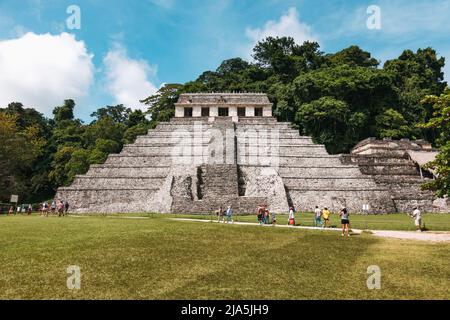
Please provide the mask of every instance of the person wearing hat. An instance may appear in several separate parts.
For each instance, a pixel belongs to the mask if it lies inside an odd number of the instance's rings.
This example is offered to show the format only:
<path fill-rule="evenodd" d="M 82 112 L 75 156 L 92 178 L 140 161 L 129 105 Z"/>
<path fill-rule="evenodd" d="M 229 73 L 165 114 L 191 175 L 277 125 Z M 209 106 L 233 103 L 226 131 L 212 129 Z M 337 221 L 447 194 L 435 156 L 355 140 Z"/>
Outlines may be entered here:
<path fill-rule="evenodd" d="M 295 225 L 295 212 L 293 207 L 290 207 L 289 210 L 289 216 L 288 225 L 296 226 Z"/>

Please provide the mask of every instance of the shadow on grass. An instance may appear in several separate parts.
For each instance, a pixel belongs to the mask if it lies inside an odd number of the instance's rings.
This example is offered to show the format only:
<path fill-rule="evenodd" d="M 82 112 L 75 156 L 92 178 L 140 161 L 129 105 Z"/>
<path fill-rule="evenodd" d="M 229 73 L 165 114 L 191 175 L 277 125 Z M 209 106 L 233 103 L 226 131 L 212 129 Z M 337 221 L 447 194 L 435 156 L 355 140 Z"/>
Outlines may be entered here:
<path fill-rule="evenodd" d="M 366 237 L 358 237 L 358 240 L 341 236 L 337 233 L 324 233 L 319 231 L 303 230 L 296 230 L 252 229 L 241 226 L 237 228 L 215 228 L 210 225 L 215 230 L 216 236 L 221 239 L 221 245 L 217 247 L 217 252 L 197 262 L 206 268 L 205 272 L 200 273 L 182 285 L 164 294 L 159 298 L 166 299 L 335 299 L 358 298 L 358 290 L 367 290 L 365 270 L 354 270 L 353 266 L 359 257 L 365 253 L 371 245 L 380 240 Z M 355 272 L 361 275 L 359 283 L 354 282 Z"/>

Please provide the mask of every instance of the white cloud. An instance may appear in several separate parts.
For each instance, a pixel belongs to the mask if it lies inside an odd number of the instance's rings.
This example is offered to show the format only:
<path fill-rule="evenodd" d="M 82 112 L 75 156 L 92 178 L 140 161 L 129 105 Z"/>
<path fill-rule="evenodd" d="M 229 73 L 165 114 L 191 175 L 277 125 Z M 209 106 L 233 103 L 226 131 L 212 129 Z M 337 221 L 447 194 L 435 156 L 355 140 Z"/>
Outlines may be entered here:
<path fill-rule="evenodd" d="M 278 21 L 271 20 L 266 22 L 262 28 L 255 28 L 255 29 L 248 27 L 245 32 L 247 37 L 251 42 L 249 47 L 249 51 L 256 45 L 258 41 L 262 40 L 270 36 L 275 37 L 280 37 L 287 36 L 292 37 L 298 44 L 302 44 L 305 41 L 318 41 L 318 37 L 313 33 L 310 26 L 300 21 L 299 13 L 295 7 L 291 7 L 286 14 L 282 15 Z"/>
<path fill-rule="evenodd" d="M 106 89 L 115 98 L 115 103 L 124 105 L 131 108 L 145 108 L 139 101 L 155 93 L 159 89 L 148 79 L 156 75 L 157 71 L 156 67 L 151 67 L 145 60 L 137 60 L 129 58 L 125 48 L 116 44 L 113 49 L 108 52 L 103 61 L 105 67 L 106 83 Z"/>
<path fill-rule="evenodd" d="M 70 98 L 75 99 L 86 96 L 93 79 L 94 67 L 92 61 L 93 55 L 89 54 L 83 41 L 77 41 L 74 36 L 67 33 L 62 33 L 58 35 L 42 34 L 35 34 L 30 32 L 16 39 L 0 41 L 0 106 L 3 107 L 14 101 L 22 102 L 25 106 L 34 107 L 38 110 L 49 115 L 54 107 L 61 104 L 64 99 Z"/>

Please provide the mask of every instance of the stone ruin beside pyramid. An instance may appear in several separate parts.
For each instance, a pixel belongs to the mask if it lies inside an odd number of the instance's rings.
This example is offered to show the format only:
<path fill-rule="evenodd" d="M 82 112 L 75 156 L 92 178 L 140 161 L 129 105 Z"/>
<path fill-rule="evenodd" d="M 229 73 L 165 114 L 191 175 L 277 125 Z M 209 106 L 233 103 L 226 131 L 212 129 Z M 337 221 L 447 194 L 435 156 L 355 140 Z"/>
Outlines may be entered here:
<path fill-rule="evenodd" d="M 70 187 L 60 187 L 55 198 L 68 200 L 72 213 L 138 213 L 142 212 L 203 214 L 215 212 L 221 205 L 224 209 L 230 205 L 236 214 L 255 213 L 258 205 L 266 204 L 271 212 L 285 213 L 291 205 L 302 211 L 313 211 L 316 205 L 338 211 L 344 206 L 354 213 L 380 213 L 411 212 L 415 206 L 426 212 L 450 212 L 447 200 L 435 198 L 433 192 L 420 190 L 420 185 L 432 177 L 430 173 L 420 169 L 419 163 L 413 159 L 431 158 L 436 152 L 424 141 L 400 141 L 367 139 L 361 142 L 348 155 L 329 155 L 323 145 L 313 143 L 311 137 L 303 136 L 287 122 L 278 122 L 272 115 L 272 105 L 266 95 L 261 93 L 194 93 L 180 95 L 174 117 L 168 122 L 161 122 L 145 136 L 139 136 L 133 144 L 125 145 L 120 154 L 111 154 L 103 165 L 92 165 L 86 175 L 78 175 Z"/>

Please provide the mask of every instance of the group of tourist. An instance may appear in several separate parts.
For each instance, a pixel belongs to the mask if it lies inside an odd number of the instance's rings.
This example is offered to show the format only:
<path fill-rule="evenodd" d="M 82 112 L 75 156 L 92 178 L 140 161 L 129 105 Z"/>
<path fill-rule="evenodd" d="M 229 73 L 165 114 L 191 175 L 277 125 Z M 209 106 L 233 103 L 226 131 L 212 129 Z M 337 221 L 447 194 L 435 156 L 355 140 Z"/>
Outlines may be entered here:
<path fill-rule="evenodd" d="M 69 210 L 69 205 L 68 201 L 60 200 L 53 200 L 51 204 L 44 202 L 39 206 L 38 210 L 42 216 L 48 217 L 49 213 L 55 214 L 57 213 L 59 217 L 67 215 Z M 10 206 L 8 211 L 8 215 L 13 215 L 17 213 L 21 213 L 25 212 L 29 215 L 31 215 L 33 211 L 33 205 L 29 204 L 28 206 L 18 205 L 15 210 L 15 206 Z"/>
<path fill-rule="evenodd" d="M 49 211 L 53 214 L 58 213 L 59 217 L 68 215 L 69 205 L 68 201 L 60 200 L 53 200 L 50 206 L 48 202 L 43 202 L 40 209 L 41 213 L 41 215 L 48 217 Z"/>
<path fill-rule="evenodd" d="M 330 223 L 331 211 L 326 207 L 320 210 L 319 206 L 315 206 L 314 215 L 314 226 L 317 227 L 327 228 L 331 226 Z M 350 236 L 350 226 L 349 213 L 347 208 L 343 207 L 338 213 L 341 219 L 342 231 L 342 236 Z M 290 207 L 289 212 L 289 216 L 288 225 L 295 225 L 295 211 L 294 207 Z"/>
<path fill-rule="evenodd" d="M 218 222 L 231 223 L 233 223 L 233 216 L 232 218 L 233 212 L 231 206 L 228 206 L 226 210 L 224 210 L 222 206 L 220 206 L 218 212 L 217 210 Z M 225 217 L 226 215 L 226 219 L 225 221 Z"/>
<path fill-rule="evenodd" d="M 314 212 L 314 227 L 321 227 L 325 228 L 330 227 L 330 219 L 331 213 L 326 206 L 322 209 L 319 209 L 319 206 L 316 206 Z M 269 224 L 276 225 L 277 221 L 276 214 L 275 212 L 270 212 L 266 205 L 260 204 L 257 209 L 257 220 L 260 225 Z M 345 207 L 340 210 L 339 215 L 341 219 L 342 229 L 342 236 L 350 236 L 350 229 L 349 212 Z M 232 219 L 233 211 L 230 205 L 225 211 L 221 205 L 216 212 L 218 218 L 217 222 L 229 223 L 233 223 L 233 217 Z M 289 207 L 288 221 L 288 225 L 295 226 L 296 224 L 296 218 L 295 220 L 296 210 L 294 206 Z"/>
<path fill-rule="evenodd" d="M 257 209 L 257 219 L 258 223 L 262 225 L 267 224 L 271 224 L 275 225 L 277 222 L 276 213 L 269 211 L 266 205 L 259 205 Z M 325 228 L 330 226 L 330 217 L 331 213 L 326 207 L 322 210 L 317 206 L 316 206 L 314 218 L 314 224 L 316 227 L 319 226 Z M 232 223 L 233 219 L 232 217 L 233 211 L 230 205 L 225 211 L 221 205 L 216 212 L 218 218 L 217 222 Z M 348 234 L 349 216 L 348 210 L 345 208 L 343 208 L 340 213 L 341 218 L 341 222 L 343 222 L 343 233 Z M 295 220 L 296 210 L 293 206 L 289 207 L 288 224 L 289 225 L 295 226 L 296 224 Z"/>
<path fill-rule="evenodd" d="M 270 217 L 272 217 L 272 224 L 276 224 L 276 216 L 275 212 L 272 212 L 272 213 L 267 209 L 265 205 L 259 205 L 257 211 L 257 217 L 258 221 L 261 225 L 264 224 L 269 224 L 270 220 Z"/>
<path fill-rule="evenodd" d="M 31 215 L 33 208 L 31 204 L 29 204 L 26 208 L 22 206 L 17 206 L 16 211 L 14 206 L 10 206 L 8 211 L 8 215 L 13 215 L 17 213 L 21 213 L 25 212 L 29 215 Z"/>
<path fill-rule="evenodd" d="M 331 213 L 327 206 L 320 210 L 319 206 L 315 206 L 314 215 L 314 226 L 317 227 L 327 228 L 331 227 L 331 221 L 330 223 Z M 266 205 L 259 205 L 257 209 L 257 220 L 260 225 L 269 224 L 276 225 L 277 221 L 275 212 L 271 212 L 268 210 Z M 342 236 L 350 236 L 350 220 L 349 218 L 350 214 L 347 208 L 343 207 L 338 214 L 340 218 L 342 227 Z M 233 217 L 232 219 L 233 211 L 230 205 L 225 211 L 222 206 L 221 206 L 217 212 L 218 218 L 218 222 L 233 223 Z M 414 219 L 416 228 L 418 232 L 422 232 L 422 221 L 421 212 L 417 206 L 410 216 Z M 288 225 L 295 226 L 296 224 L 296 218 L 295 220 L 296 210 L 294 206 L 289 207 L 288 221 Z"/>

